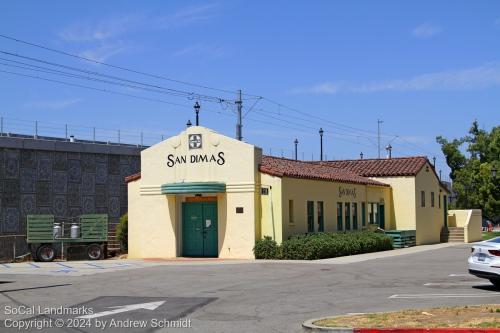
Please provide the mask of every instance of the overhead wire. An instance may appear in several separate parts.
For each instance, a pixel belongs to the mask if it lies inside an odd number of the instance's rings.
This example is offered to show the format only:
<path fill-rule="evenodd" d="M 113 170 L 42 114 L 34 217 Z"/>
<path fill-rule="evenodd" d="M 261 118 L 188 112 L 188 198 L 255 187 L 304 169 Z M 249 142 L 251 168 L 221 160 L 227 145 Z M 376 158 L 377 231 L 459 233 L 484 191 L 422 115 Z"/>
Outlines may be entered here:
<path fill-rule="evenodd" d="M 10 56 L 24 59 L 48 65 L 66 69 L 96 76 L 99 76 L 115 80 L 120 81 L 131 83 L 162 90 L 169 93 L 174 96 L 185 97 L 191 99 L 197 99 L 212 102 L 216 102 L 220 103 L 225 102 L 235 102 L 232 100 L 225 99 L 218 97 L 200 94 L 192 92 L 183 91 L 176 89 L 168 88 L 161 86 L 153 84 L 145 83 L 134 80 L 127 79 L 115 76 L 87 70 L 81 69 L 71 66 L 64 65 L 33 57 L 30 57 L 2 50 L 0 50 L 0 53 Z M 36 67 L 38 66 L 21 62 L 10 59 L 2 58 L 3 60 L 20 63 L 31 66 Z"/>
<path fill-rule="evenodd" d="M 234 94 L 234 91 L 232 91 L 225 89 L 210 87 L 205 85 L 179 80 L 170 78 L 162 75 L 149 73 L 121 66 L 115 65 L 92 59 L 79 55 L 74 54 L 64 51 L 59 50 L 46 46 L 17 38 L 3 34 L 0 34 L 0 38 L 2 38 L 13 41 L 19 43 L 46 50 L 52 52 L 97 64 L 112 68 L 121 70 L 154 78 L 168 81 L 190 86 L 216 91 Z M 247 94 L 247 96 L 253 96 L 248 94 Z"/>
<path fill-rule="evenodd" d="M 233 94 L 235 92 L 225 89 L 216 88 L 205 85 L 174 79 L 168 77 L 163 75 L 149 73 L 92 59 L 75 54 L 17 38 L 0 33 L 0 38 L 2 38 L 48 51 L 93 63 L 120 70 L 149 77 L 194 87 Z M 259 100 L 264 100 L 277 106 L 308 117 L 304 118 L 295 117 L 288 114 L 287 117 L 312 123 L 310 118 L 314 118 L 323 123 L 328 123 L 338 131 L 347 132 L 339 134 L 354 137 L 364 137 L 369 140 L 376 136 L 365 134 L 375 132 L 343 124 L 299 110 L 269 98 L 257 95 L 247 94 L 242 95 L 248 96 L 247 100 L 256 99 L 255 106 Z M 188 106 L 164 100 L 140 96 L 124 93 L 67 82 L 45 78 L 37 76 L 11 72 L 7 71 L 0 71 L 7 74 L 22 76 L 64 84 L 119 95 L 184 107 Z M 160 86 L 122 78 L 93 71 L 88 71 L 69 66 L 49 62 L 45 62 L 47 64 L 60 67 L 93 75 L 105 77 L 115 80 L 133 83 L 150 87 L 162 90 L 171 91 L 173 96 L 176 89 L 167 88 Z M 181 96 L 195 99 L 207 98 L 205 101 L 217 101 L 224 108 L 223 102 L 228 102 L 230 99 L 221 99 L 217 97 L 178 90 L 178 92 Z M 397 138 L 404 142 L 408 146 L 412 146 L 417 150 L 429 153 L 429 151 L 409 141 L 398 135 L 387 135 L 390 136 L 395 136 L 390 142 Z M 100 79 L 92 78 L 97 82 L 119 85 L 117 82 L 112 83 L 104 81 Z M 32 61 L 43 62 L 45 60 L 29 57 L 24 58 Z M 18 57 L 24 57 L 16 54 L 6 52 L 2 53 Z M 76 74 L 64 73 L 58 73 L 67 77 Z M 82 80 L 83 76 L 71 76 Z M 143 88 L 132 87 L 137 89 L 148 90 Z M 48 74 L 55 74 L 55 70 L 50 70 L 54 72 Z M 247 115 L 252 109 L 251 107 L 247 112 Z M 231 105 L 226 105 L 225 108 L 231 107 Z M 305 127 L 301 123 L 300 127 Z M 349 134 L 350 130 L 354 134 Z M 154 90 L 149 91 L 158 92 Z"/>

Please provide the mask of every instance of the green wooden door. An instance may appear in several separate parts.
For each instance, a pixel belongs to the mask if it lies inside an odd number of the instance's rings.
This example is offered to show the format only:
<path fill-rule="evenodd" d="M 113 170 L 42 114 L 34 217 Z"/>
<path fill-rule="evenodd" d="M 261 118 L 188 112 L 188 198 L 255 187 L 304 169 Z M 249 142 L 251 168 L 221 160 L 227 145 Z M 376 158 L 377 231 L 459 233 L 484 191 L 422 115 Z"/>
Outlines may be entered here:
<path fill-rule="evenodd" d="M 217 202 L 201 202 L 187 203 L 182 204 L 183 211 L 182 232 L 182 255 L 190 257 L 217 257 L 218 253 L 217 228 Z"/>
<path fill-rule="evenodd" d="M 218 257 L 218 248 L 217 225 L 217 202 L 207 202 L 202 204 L 203 206 L 203 223 L 204 221 L 203 230 L 203 256 L 208 257 Z"/>
<path fill-rule="evenodd" d="M 379 204 L 379 226 L 381 229 L 385 229 L 385 205 L 383 204 Z"/>

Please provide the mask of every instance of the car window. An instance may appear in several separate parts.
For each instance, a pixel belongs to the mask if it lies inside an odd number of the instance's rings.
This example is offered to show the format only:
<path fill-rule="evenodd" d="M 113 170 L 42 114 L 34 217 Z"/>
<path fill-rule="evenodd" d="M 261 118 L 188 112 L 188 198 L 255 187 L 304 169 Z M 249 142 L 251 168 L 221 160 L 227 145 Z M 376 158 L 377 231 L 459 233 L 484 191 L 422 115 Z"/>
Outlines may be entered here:
<path fill-rule="evenodd" d="M 500 237 L 498 237 L 488 240 L 488 242 L 499 243 L 500 243 Z"/>

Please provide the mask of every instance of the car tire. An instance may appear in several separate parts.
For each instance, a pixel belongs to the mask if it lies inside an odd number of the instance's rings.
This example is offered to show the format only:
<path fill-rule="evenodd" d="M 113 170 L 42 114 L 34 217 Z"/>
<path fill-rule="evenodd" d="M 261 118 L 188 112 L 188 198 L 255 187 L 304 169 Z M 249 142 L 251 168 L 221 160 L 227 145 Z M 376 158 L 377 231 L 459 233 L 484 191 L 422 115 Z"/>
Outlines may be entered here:
<path fill-rule="evenodd" d="M 87 246 L 86 252 L 87 254 L 87 258 L 90 260 L 97 260 L 101 259 L 103 255 L 103 251 L 100 245 L 98 244 L 91 244 Z"/>
<path fill-rule="evenodd" d="M 494 288 L 500 289 L 500 279 L 489 279 L 491 283 L 496 287 Z"/>
<path fill-rule="evenodd" d="M 55 251 L 52 245 L 44 244 L 37 248 L 36 255 L 38 261 L 45 262 L 50 262 L 54 260 L 55 258 Z"/>

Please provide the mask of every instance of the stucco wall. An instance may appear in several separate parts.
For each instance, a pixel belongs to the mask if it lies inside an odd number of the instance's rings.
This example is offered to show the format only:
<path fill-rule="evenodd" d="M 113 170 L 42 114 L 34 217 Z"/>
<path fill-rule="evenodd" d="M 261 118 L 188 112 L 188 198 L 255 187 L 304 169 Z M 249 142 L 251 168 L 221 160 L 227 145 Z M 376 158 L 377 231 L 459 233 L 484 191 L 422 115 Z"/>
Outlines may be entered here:
<path fill-rule="evenodd" d="M 415 194 L 415 177 L 374 177 L 375 180 L 391 185 L 391 192 L 389 201 L 390 201 L 393 208 L 390 215 L 392 229 L 401 230 L 416 230 L 416 217 Z"/>
<path fill-rule="evenodd" d="M 444 214 L 443 195 L 445 195 L 440 186 L 439 181 L 432 169 L 431 165 L 427 163 L 420 171 L 415 178 L 415 197 L 417 229 L 416 238 L 417 245 L 439 243 L 441 230 L 444 225 L 445 216 Z M 421 191 L 425 191 L 425 207 L 421 207 Z M 431 204 L 431 192 L 433 192 L 435 197 L 434 208 Z M 439 200 L 438 196 L 441 196 L 441 207 L 439 207 Z"/>
<path fill-rule="evenodd" d="M 282 202 L 283 240 L 294 234 L 307 233 L 307 201 L 314 201 L 314 221 L 315 231 L 318 231 L 317 201 L 323 201 L 324 209 L 324 230 L 327 232 L 337 231 L 337 202 L 354 202 L 358 203 L 358 229 L 362 229 L 362 223 L 361 202 L 385 202 L 386 215 L 391 212 L 390 197 L 390 187 L 377 187 L 361 185 L 322 181 L 290 178 L 284 177 L 282 180 Z M 289 217 L 288 204 L 289 200 L 294 200 L 294 224 L 289 224 Z M 341 188 L 356 189 L 356 196 L 350 196 L 340 195 L 339 190 Z M 368 225 L 368 206 L 366 214 L 367 223 Z M 352 212 L 351 214 L 351 226 L 352 224 Z M 345 220 L 344 211 L 343 218 Z"/>
<path fill-rule="evenodd" d="M 135 257 L 173 257 L 181 255 L 182 243 L 182 203 L 188 195 L 161 195 L 161 185 L 169 183 L 214 182 L 222 182 L 226 184 L 226 192 L 217 194 L 218 202 L 218 232 L 219 258 L 253 258 L 252 250 L 260 227 L 260 202 L 256 201 L 259 189 L 260 177 L 258 170 L 261 153 L 260 149 L 249 144 L 222 135 L 203 127 L 192 126 L 181 133 L 141 152 L 141 161 L 142 165 L 140 186 L 129 185 L 130 197 L 137 197 L 131 193 L 139 191 L 140 207 L 136 205 L 128 211 L 135 210 L 128 222 L 138 234 L 136 239 L 148 241 L 141 244 L 144 249 L 131 254 Z M 188 139 L 190 134 L 201 135 L 202 144 L 200 149 L 189 149 Z M 237 206 L 243 208 L 244 213 L 236 213 Z M 200 156 L 208 156 L 208 160 L 196 160 Z M 199 193 L 204 196 L 213 194 Z M 152 232 L 155 236 L 146 236 Z"/>
<path fill-rule="evenodd" d="M 268 188 L 268 195 L 260 195 L 261 209 L 261 237 L 257 238 L 262 238 L 265 236 L 269 236 L 279 243 L 281 243 L 283 239 L 282 209 L 283 205 L 282 198 L 282 185 L 281 178 L 272 176 L 267 174 L 261 174 L 261 188 Z"/>
<path fill-rule="evenodd" d="M 476 209 L 472 210 L 448 210 L 448 225 L 451 227 L 455 227 L 464 228 L 464 241 L 467 243 L 474 242 L 482 240 L 482 214 L 481 210 Z"/>

